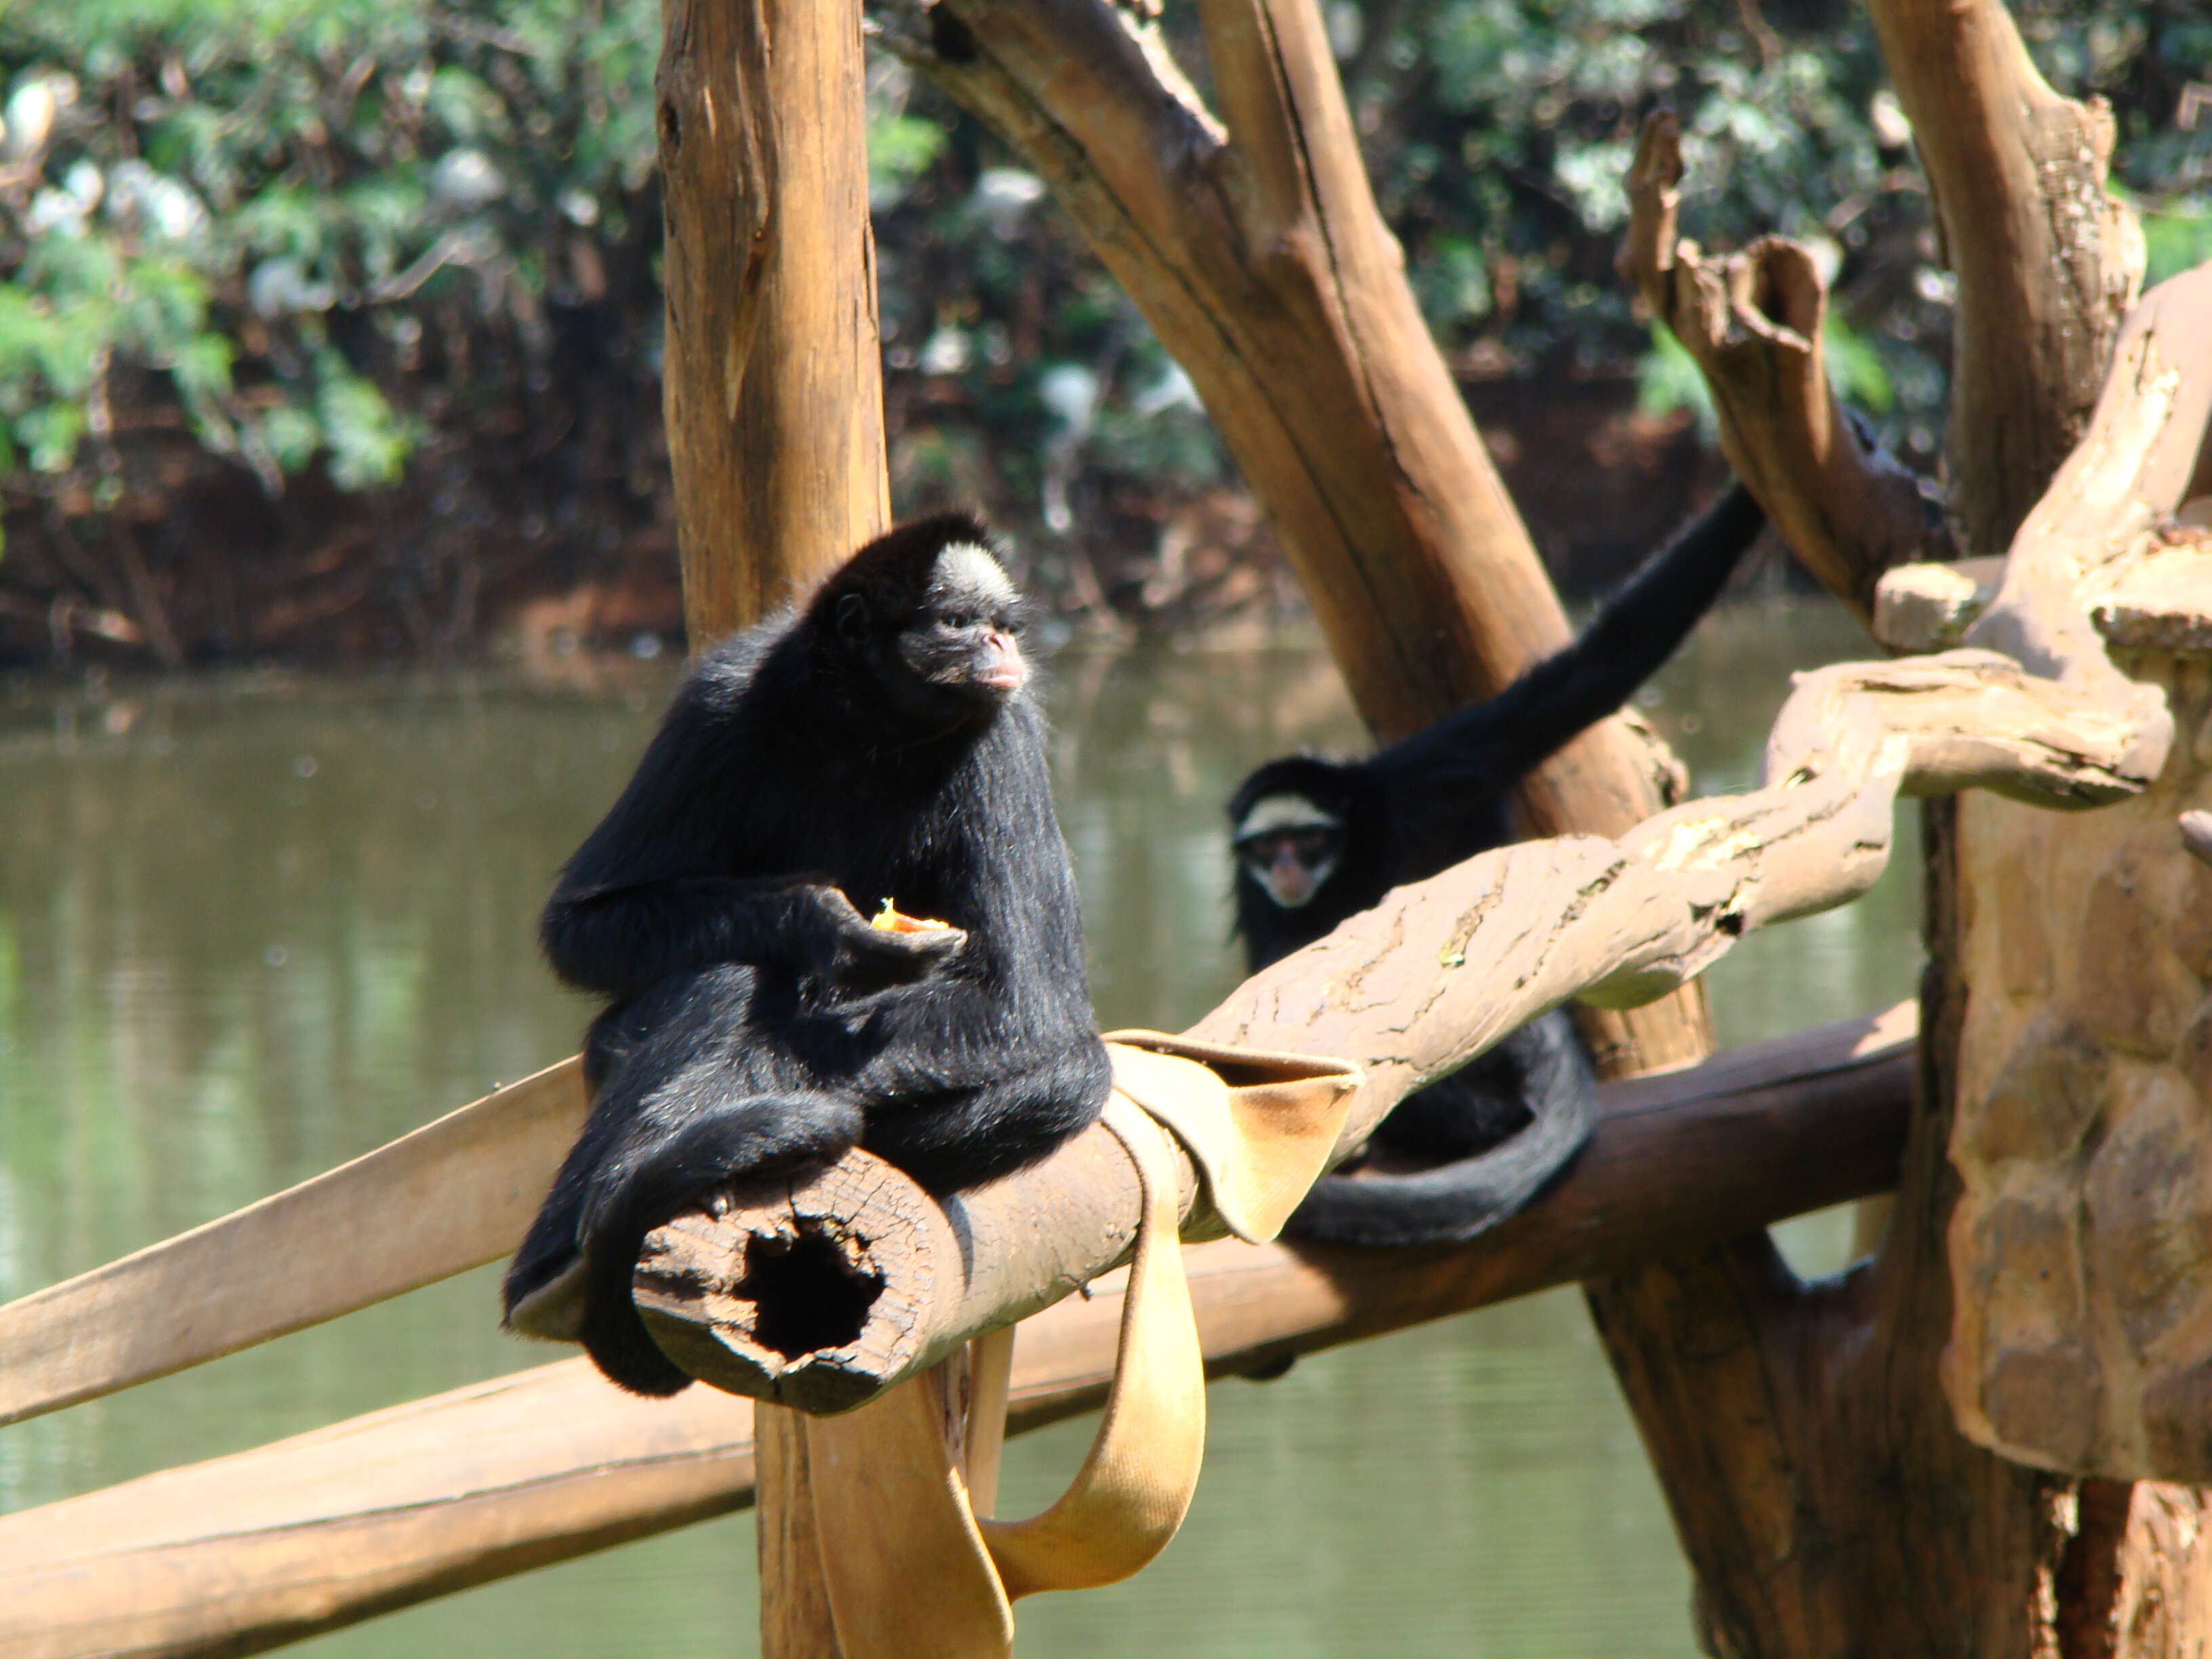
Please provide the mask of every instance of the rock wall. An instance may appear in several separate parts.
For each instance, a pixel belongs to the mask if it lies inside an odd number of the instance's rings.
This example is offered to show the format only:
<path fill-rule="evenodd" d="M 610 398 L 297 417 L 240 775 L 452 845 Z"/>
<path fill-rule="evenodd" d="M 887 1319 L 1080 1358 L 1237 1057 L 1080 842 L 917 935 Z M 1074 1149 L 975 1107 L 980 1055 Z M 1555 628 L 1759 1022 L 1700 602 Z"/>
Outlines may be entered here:
<path fill-rule="evenodd" d="M 2212 665 L 2202 656 L 2154 653 L 2122 663 L 2128 673 L 2169 691 L 2178 735 L 2162 777 L 2142 797 L 2081 815 L 2041 811 L 1976 792 L 1960 800 L 1964 974 L 1970 987 L 1951 1157 L 1964 1185 L 1949 1237 L 1955 1302 L 1944 1384 L 1962 1430 L 2002 1455 L 2042 1467 L 2124 1478 L 2212 1482 L 2212 872 L 2185 850 L 2176 815 L 2212 806 Z"/>

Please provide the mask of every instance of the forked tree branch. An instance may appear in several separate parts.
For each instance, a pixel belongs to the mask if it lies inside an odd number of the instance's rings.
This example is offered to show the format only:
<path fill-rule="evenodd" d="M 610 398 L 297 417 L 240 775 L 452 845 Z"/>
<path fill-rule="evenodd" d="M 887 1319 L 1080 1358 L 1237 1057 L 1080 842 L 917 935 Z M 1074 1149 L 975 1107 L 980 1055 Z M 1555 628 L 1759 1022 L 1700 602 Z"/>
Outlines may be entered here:
<path fill-rule="evenodd" d="M 1865 621 L 1871 618 L 1875 586 L 1883 572 L 1899 564 L 1949 556 L 1948 532 L 1910 474 L 1855 429 L 1826 379 L 1823 346 L 1827 287 L 1807 249 L 1778 237 L 1765 237 L 1732 256 L 1707 255 L 1679 234 L 1680 184 L 1684 172 L 1677 118 L 1663 109 L 1645 121 L 1628 181 L 1632 221 L 1618 261 L 1623 275 L 1696 361 L 1712 395 L 1723 448 L 1738 476 L 1759 499 L 1802 562 Z"/>

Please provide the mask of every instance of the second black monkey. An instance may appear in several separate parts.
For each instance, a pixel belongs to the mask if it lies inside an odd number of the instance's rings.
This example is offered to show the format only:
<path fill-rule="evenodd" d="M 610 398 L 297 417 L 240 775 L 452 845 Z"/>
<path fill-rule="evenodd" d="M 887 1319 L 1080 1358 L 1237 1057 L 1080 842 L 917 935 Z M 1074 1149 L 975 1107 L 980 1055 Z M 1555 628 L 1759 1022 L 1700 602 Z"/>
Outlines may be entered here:
<path fill-rule="evenodd" d="M 673 1394 L 690 1381 L 653 1343 L 630 1299 L 631 1275 L 646 1234 L 732 1179 L 829 1162 L 859 1143 L 940 1191 L 975 1184 L 1034 1162 L 1097 1117 L 1109 1087 L 1108 1062 L 1091 1018 L 1075 885 L 1048 793 L 1042 712 L 1026 684 L 1019 599 L 974 520 L 953 514 L 908 526 L 862 549 L 793 617 L 765 623 L 704 655 L 680 690 L 626 790 L 564 869 L 542 923 L 546 952 L 561 978 L 608 1000 L 585 1045 L 593 1109 L 504 1283 L 507 1314 L 580 1266 L 585 1346 L 611 1380 L 641 1394 Z M 874 930 L 854 907 L 884 897 L 958 931 L 906 935 Z"/>
<path fill-rule="evenodd" d="M 1765 521 L 1755 501 L 1739 484 L 1616 588 L 1578 639 L 1523 674 L 1496 697 L 1465 708 L 1364 760 L 1340 763 L 1303 755 L 1267 763 L 1244 780 L 1228 806 L 1237 856 L 1237 922 L 1254 970 L 1321 938 L 1390 890 L 1513 840 L 1510 791 L 1522 777 L 1590 724 L 1613 713 L 1669 656 L 1714 599 Z M 1412 1172 L 1322 1177 L 1285 1231 L 1295 1236 L 1348 1243 L 1407 1244 L 1471 1238 L 1518 1211 L 1570 1162 L 1587 1139 L 1591 1122 L 1592 1076 L 1567 1014 L 1555 1010 L 1514 1032 L 1468 1066 L 1406 1099 L 1376 1131 L 1371 1145 L 1385 1161 L 1423 1166 Z"/>

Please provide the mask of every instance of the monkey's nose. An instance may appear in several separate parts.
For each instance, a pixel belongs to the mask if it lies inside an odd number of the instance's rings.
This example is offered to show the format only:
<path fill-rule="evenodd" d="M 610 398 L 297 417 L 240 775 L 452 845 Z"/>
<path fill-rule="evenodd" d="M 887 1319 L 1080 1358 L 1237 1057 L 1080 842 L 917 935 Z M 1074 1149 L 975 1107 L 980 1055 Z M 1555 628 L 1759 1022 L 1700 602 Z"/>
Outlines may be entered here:
<path fill-rule="evenodd" d="M 1278 903 L 1286 908 L 1294 908 L 1304 903 L 1311 895 L 1314 884 L 1310 872 L 1293 850 L 1285 848 L 1277 852 L 1270 863 L 1268 884 Z"/>
<path fill-rule="evenodd" d="M 980 684 L 1003 690 L 1018 690 L 1028 678 L 1027 665 L 1012 639 L 994 630 L 987 634 L 979 651 L 974 679 Z"/>

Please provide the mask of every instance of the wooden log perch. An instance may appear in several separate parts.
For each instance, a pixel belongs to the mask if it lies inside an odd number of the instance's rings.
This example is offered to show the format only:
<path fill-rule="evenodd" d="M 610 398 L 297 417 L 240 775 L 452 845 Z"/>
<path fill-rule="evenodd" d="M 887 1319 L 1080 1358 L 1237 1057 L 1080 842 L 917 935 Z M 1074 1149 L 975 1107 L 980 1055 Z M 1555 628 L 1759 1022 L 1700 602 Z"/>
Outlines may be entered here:
<path fill-rule="evenodd" d="M 1621 273 L 1697 362 L 1711 392 L 1726 456 L 1804 565 L 1865 621 L 1873 615 L 1875 583 L 1893 565 L 1949 557 L 1949 538 L 1940 512 L 1905 468 L 1870 443 L 1848 416 L 1826 379 L 1823 346 L 1828 289 L 1808 248 L 1771 235 L 1733 255 L 1708 255 L 1679 234 L 1680 186 L 1684 170 L 1677 118 L 1662 109 L 1646 119 L 1629 176 L 1630 226 L 1619 258 Z"/>
<path fill-rule="evenodd" d="M 13 1659 L 205 1659 L 255 1652 L 465 1588 L 740 1508 L 752 1500 L 755 1468 L 751 1405 L 707 1389 L 659 1402 L 621 1395 L 580 1358 L 475 1385 L 258 1448 L 0 1518 L 0 1650 Z M 1699 1067 L 1603 1086 L 1594 1143 L 1564 1182 L 1528 1212 L 1475 1244 L 1442 1251 L 1304 1250 L 1224 1241 L 1189 1248 L 1185 1257 L 1210 1373 L 1218 1377 L 1455 1313 L 1883 1188 L 1894 1181 L 1911 1091 L 1913 1009 L 1903 1006 L 1736 1051 Z M 1111 1376 L 1121 1310 L 1120 1286 L 1111 1279 L 1024 1326 L 1016 1354 L 1009 1429 L 1018 1433 L 1097 1407 Z"/>
<path fill-rule="evenodd" d="M 1624 1006 L 1658 997 L 1700 972 L 1747 932 L 1846 902 L 1870 887 L 1887 860 L 1895 797 L 1984 787 L 2045 807 L 2088 807 L 2139 792 L 2157 774 L 2171 733 L 2162 700 L 2145 688 L 2041 678 L 1993 651 L 1967 649 L 1893 663 L 1840 665 L 1802 676 L 1769 740 L 1763 789 L 1674 808 L 1615 841 L 1593 836 L 1528 842 L 1487 854 L 1407 889 L 1252 979 L 1188 1034 L 1198 1040 L 1335 1054 L 1367 1068 L 1337 1152 L 1350 1156 L 1399 1099 L 1466 1063 L 1516 1026 L 1576 995 Z M 1115 1265 L 1133 1237 L 1139 1211 L 1137 1176 L 1116 1140 L 1096 1128 L 1029 1171 L 937 1205 L 897 1171 L 858 1152 L 798 1190 L 674 1222 L 649 1238 L 636 1280 L 636 1297 L 658 1341 L 686 1369 L 716 1385 L 819 1413 L 849 1409 L 977 1334 L 1027 1316 Z M 1218 1236 L 1218 1227 L 1185 1175 L 1186 1237 Z"/>

